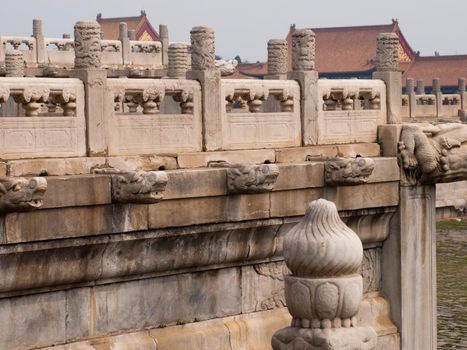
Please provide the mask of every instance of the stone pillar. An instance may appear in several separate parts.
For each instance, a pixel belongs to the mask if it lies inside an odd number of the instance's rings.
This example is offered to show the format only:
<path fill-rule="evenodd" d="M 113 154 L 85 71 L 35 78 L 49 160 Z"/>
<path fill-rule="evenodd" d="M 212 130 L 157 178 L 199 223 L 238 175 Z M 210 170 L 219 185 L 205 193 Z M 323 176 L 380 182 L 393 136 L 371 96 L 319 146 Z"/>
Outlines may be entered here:
<path fill-rule="evenodd" d="M 432 81 L 432 94 L 435 95 L 436 110 L 436 114 L 437 118 L 441 118 L 442 116 L 442 96 L 440 80 L 439 78 L 434 78 Z"/>
<path fill-rule="evenodd" d="M 64 33 L 63 35 L 62 33 L 62 38 L 65 39 L 71 39 L 71 35 L 66 33 Z"/>
<path fill-rule="evenodd" d="M 82 80 L 85 88 L 85 108 L 87 140 L 87 152 L 88 156 L 100 156 L 107 155 L 108 148 L 107 144 L 108 136 L 108 119 L 111 114 L 111 108 L 113 108 L 113 101 L 107 101 L 106 87 L 107 83 L 107 73 L 105 69 L 102 69 L 101 60 L 102 54 L 100 42 L 101 27 L 96 21 L 81 21 L 76 23 L 74 29 L 75 51 L 75 69 L 71 71 L 73 76 Z"/>
<path fill-rule="evenodd" d="M 7 50 L 5 56 L 5 65 L 6 77 L 25 77 L 25 66 L 22 52 L 18 50 Z"/>
<path fill-rule="evenodd" d="M 264 79 L 276 79 L 283 80 L 287 79 L 288 65 L 288 52 L 287 41 L 283 39 L 272 39 L 268 41 L 268 74 Z"/>
<path fill-rule="evenodd" d="M 460 95 L 461 105 L 461 110 L 466 110 L 467 108 L 467 98 L 466 83 L 466 79 L 464 78 L 459 78 L 458 81 L 458 90 Z"/>
<path fill-rule="evenodd" d="M 417 80 L 416 83 L 416 94 L 419 95 L 424 95 L 425 93 L 425 88 L 424 81 L 422 80 Z"/>
<path fill-rule="evenodd" d="M 214 30 L 208 27 L 193 27 L 191 31 L 191 71 L 187 74 L 190 79 L 198 80 L 201 84 L 202 92 L 203 128 L 203 149 L 206 151 L 220 150 L 222 147 L 222 122 L 221 120 L 222 110 L 225 106 L 220 90 L 221 80 L 221 76 L 220 71 L 215 68 L 215 35 Z"/>
<path fill-rule="evenodd" d="M 399 39 L 397 34 L 393 33 L 381 33 L 377 35 L 377 42 L 375 66 L 376 70 L 373 74 L 373 79 L 380 79 L 384 81 L 386 85 L 387 113 L 387 124 L 398 124 L 402 122 L 401 115 L 402 99 L 401 95 L 402 91 L 402 74 L 398 69 L 398 51 Z"/>
<path fill-rule="evenodd" d="M 175 79 L 186 79 L 186 75 L 188 70 L 188 45 L 183 43 L 171 43 L 168 48 L 168 77 Z"/>
<path fill-rule="evenodd" d="M 128 34 L 129 40 L 135 41 L 136 39 L 136 31 L 133 29 L 129 30 L 128 29 Z"/>
<path fill-rule="evenodd" d="M 124 65 L 128 65 L 131 64 L 130 53 L 131 49 L 130 48 L 130 40 L 128 34 L 128 28 L 126 23 L 122 21 L 119 25 L 119 40 L 121 41 L 122 45 L 122 61 Z"/>
<path fill-rule="evenodd" d="M 406 83 L 406 88 L 407 94 L 409 98 L 409 114 L 410 118 L 416 118 L 416 100 L 415 89 L 414 80 L 411 78 L 407 78 Z"/>
<path fill-rule="evenodd" d="M 319 101 L 318 90 L 318 73 L 315 69 L 315 35 L 313 31 L 308 29 L 297 29 L 292 34 L 292 66 L 293 70 L 289 75 L 289 79 L 295 80 L 300 84 L 301 92 L 302 145 L 317 145 L 319 141 L 318 137 L 319 133 L 318 116 Z"/>
<path fill-rule="evenodd" d="M 273 350 L 324 349 L 337 349 L 369 350 L 374 349 L 377 343 L 377 333 L 370 327 L 358 327 L 356 318 L 362 298 L 362 277 L 358 272 L 362 262 L 363 254 L 362 244 L 357 234 L 344 224 L 340 218 L 335 204 L 321 198 L 310 203 L 303 219 L 286 234 L 283 245 L 283 253 L 286 264 L 292 274 L 285 276 L 285 296 L 287 307 L 292 317 L 292 326 L 280 330 L 273 335 L 272 344 Z"/>
<path fill-rule="evenodd" d="M 166 25 L 160 24 L 159 27 L 159 36 L 162 46 L 162 64 L 165 66 L 169 65 L 168 64 L 168 49 L 169 45 L 168 26 Z"/>
<path fill-rule="evenodd" d="M 45 39 L 43 34 L 42 25 L 42 20 L 38 19 L 33 19 L 33 37 L 35 38 L 36 42 L 36 56 L 37 62 L 40 66 L 45 64 L 47 60 L 46 55 L 46 50 Z"/>

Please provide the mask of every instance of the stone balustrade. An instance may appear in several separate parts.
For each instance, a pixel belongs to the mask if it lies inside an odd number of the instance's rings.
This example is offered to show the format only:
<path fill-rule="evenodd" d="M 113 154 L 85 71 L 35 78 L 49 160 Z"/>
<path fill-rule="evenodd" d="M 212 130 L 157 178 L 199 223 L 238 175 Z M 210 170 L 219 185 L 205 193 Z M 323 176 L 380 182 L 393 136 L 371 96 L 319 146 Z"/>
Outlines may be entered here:
<path fill-rule="evenodd" d="M 84 109 L 84 94 L 83 83 L 77 79 L 27 78 L 0 78 L 0 98 L 1 106 L 0 131 L 1 158 L 6 159 L 13 159 L 37 157 L 61 157 L 86 156 L 86 145 Z"/>
<path fill-rule="evenodd" d="M 387 123 L 386 104 L 386 90 L 384 82 L 380 80 L 359 80 L 355 79 L 345 80 L 336 80 L 320 79 L 318 82 L 318 94 L 319 98 L 318 113 L 319 144 L 355 142 L 371 142 L 377 138 L 376 130 L 378 125 Z"/>

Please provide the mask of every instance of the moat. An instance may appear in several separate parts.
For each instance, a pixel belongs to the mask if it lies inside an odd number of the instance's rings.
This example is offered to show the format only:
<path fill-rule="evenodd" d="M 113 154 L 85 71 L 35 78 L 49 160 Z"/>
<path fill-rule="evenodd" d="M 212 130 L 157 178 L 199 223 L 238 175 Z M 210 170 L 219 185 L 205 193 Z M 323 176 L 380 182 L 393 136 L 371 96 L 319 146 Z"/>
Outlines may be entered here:
<path fill-rule="evenodd" d="M 439 223 L 437 233 L 437 255 L 438 311 L 438 349 L 442 350 L 453 349 L 467 349 L 467 278 L 466 274 L 467 264 L 467 221 L 458 222 L 452 221 Z"/>

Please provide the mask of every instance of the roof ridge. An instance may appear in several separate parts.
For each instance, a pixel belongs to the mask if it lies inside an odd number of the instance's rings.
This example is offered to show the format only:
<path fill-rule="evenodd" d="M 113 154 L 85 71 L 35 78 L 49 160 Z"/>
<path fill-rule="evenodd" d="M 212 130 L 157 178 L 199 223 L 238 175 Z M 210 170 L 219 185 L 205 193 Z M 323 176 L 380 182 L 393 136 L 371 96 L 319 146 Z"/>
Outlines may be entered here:
<path fill-rule="evenodd" d="M 308 29 L 317 30 L 354 30 L 375 28 L 389 27 L 393 28 L 395 27 L 395 23 L 390 23 L 392 24 L 385 24 L 371 25 L 351 26 L 331 27 L 320 27 L 310 28 Z"/>

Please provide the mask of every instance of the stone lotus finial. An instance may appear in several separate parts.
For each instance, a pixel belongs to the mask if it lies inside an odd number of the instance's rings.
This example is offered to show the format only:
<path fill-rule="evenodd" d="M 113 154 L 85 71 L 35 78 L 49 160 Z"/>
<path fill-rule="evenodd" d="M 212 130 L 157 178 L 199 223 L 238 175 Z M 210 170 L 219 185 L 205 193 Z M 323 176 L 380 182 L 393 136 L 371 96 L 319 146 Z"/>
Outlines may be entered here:
<path fill-rule="evenodd" d="M 101 38 L 101 29 L 99 23 L 92 21 L 81 21 L 76 23 L 74 28 L 75 52 L 75 68 L 89 69 L 90 68 L 101 68 L 102 51 L 100 42 Z"/>
<path fill-rule="evenodd" d="M 324 168 L 324 173 L 325 183 L 332 186 L 345 185 L 356 185 L 366 183 L 368 182 L 370 176 L 373 172 L 375 164 L 371 158 L 359 157 L 354 158 L 337 158 L 326 161 Z"/>
<path fill-rule="evenodd" d="M 162 171 L 138 171 L 136 172 L 124 173 L 112 175 L 112 198 L 114 202 L 123 203 L 130 203 L 153 204 L 163 199 L 164 192 L 168 179 L 167 174 Z"/>
<path fill-rule="evenodd" d="M 237 193 L 257 193 L 268 192 L 272 190 L 279 174 L 279 168 L 274 164 L 262 164 L 260 165 L 232 165 L 227 170 L 227 183 L 228 193 L 232 194 Z"/>
<path fill-rule="evenodd" d="M 36 209 L 42 206 L 45 193 L 47 189 L 47 182 L 45 178 L 41 177 L 26 178 L 2 177 L 0 180 L 0 212 L 28 211 Z"/>
<path fill-rule="evenodd" d="M 455 123 L 446 123 L 437 125 L 425 124 L 403 124 L 399 146 L 399 156 L 407 183 L 411 185 L 415 185 L 419 182 L 425 184 L 431 184 L 441 182 L 450 182 L 463 180 L 467 180 L 467 125 Z"/>
<path fill-rule="evenodd" d="M 377 71 L 398 71 L 398 62 L 399 60 L 398 55 L 399 39 L 397 33 L 381 33 L 377 35 L 377 44 L 375 65 Z"/>
<path fill-rule="evenodd" d="M 292 274 L 285 277 L 285 296 L 288 309 L 293 318 L 292 325 L 275 333 L 272 340 L 273 350 L 371 350 L 376 346 L 377 338 L 375 331 L 369 327 L 358 327 L 356 317 L 362 297 L 362 276 L 358 274 L 363 256 L 363 248 L 359 237 L 343 223 L 334 204 L 324 199 L 320 199 L 310 203 L 303 219 L 285 235 L 283 253 L 286 263 Z"/>

